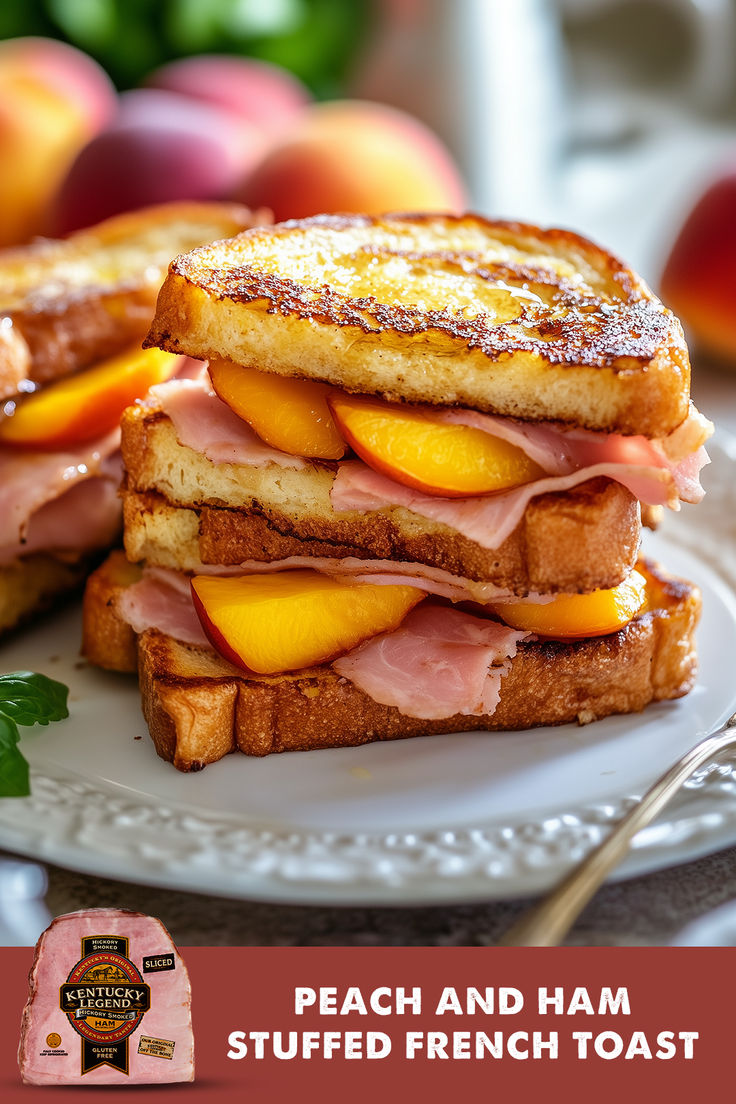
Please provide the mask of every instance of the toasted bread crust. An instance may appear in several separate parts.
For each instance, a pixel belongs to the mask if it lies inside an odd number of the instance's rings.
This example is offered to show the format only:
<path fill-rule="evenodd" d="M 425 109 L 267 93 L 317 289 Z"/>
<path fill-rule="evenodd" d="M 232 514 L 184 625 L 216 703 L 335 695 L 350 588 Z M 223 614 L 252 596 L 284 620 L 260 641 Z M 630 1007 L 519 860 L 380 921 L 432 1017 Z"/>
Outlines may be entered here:
<path fill-rule="evenodd" d="M 166 267 L 175 254 L 212 239 L 225 237 L 264 221 L 263 215 L 234 204 L 204 203 L 169 203 L 121 215 L 60 240 L 41 239 L 29 245 L 0 251 L 0 314 L 6 331 L 0 330 L 0 398 L 14 393 L 24 378 L 43 384 L 142 341 L 150 324 L 157 292 Z"/>
<path fill-rule="evenodd" d="M 82 654 L 94 665 L 108 670 L 135 672 L 137 665 L 137 646 L 135 634 L 129 625 L 119 617 L 116 607 L 116 601 L 123 589 L 141 577 L 141 569 L 127 561 L 123 552 L 115 549 L 87 580 L 82 605 Z"/>
<path fill-rule="evenodd" d="M 639 505 L 627 489 L 611 480 L 596 478 L 568 492 L 539 496 L 531 501 L 520 524 L 496 550 L 487 550 L 443 524 L 425 519 L 402 507 L 366 512 L 333 510 L 329 498 L 335 467 L 320 464 L 298 471 L 279 469 L 278 481 L 273 478 L 273 469 L 214 463 L 178 442 L 169 418 L 158 412 L 138 406 L 129 408 L 123 416 L 122 450 L 127 473 L 127 491 L 139 497 L 127 501 L 126 542 L 130 559 L 151 558 L 160 563 L 167 539 L 162 526 L 152 543 L 150 516 L 167 505 L 196 511 L 198 555 L 205 564 L 237 564 L 249 559 L 267 560 L 298 555 L 392 559 L 425 563 L 470 579 L 491 583 L 520 595 L 533 591 L 582 591 L 617 585 L 634 565 L 640 534 Z M 191 561 L 194 540 L 190 517 L 188 549 Z"/>
<path fill-rule="evenodd" d="M 529 420 L 556 420 L 594 429 L 661 437 L 672 431 L 687 415 L 690 368 L 681 325 L 636 275 L 613 256 L 575 233 L 471 216 L 428 215 L 346 216 L 320 216 L 247 232 L 228 242 L 197 249 L 171 263 L 146 343 L 205 359 L 216 355 L 273 373 L 327 381 L 351 391 L 382 395 L 391 400 L 465 406 Z"/>
<path fill-rule="evenodd" d="M 651 702 L 681 697 L 693 687 L 696 671 L 694 631 L 700 612 L 700 596 L 696 587 L 667 576 L 659 567 L 648 565 L 656 608 L 637 617 L 617 634 L 570 643 L 544 642 L 521 644 L 501 685 L 501 699 L 494 716 L 474 717 L 459 715 L 435 722 L 406 717 L 395 708 L 378 704 L 327 666 L 280 676 L 248 677 L 210 650 L 183 644 L 152 629 L 136 639 L 143 709 L 158 754 L 182 771 L 198 770 L 231 751 L 260 756 L 276 752 L 359 745 L 368 742 L 459 731 L 519 729 L 577 721 L 586 723 L 614 713 L 638 712 Z M 115 603 L 116 569 L 106 572 L 103 565 L 85 597 L 85 654 L 92 658 L 96 648 L 94 634 L 108 631 L 108 616 Z M 127 627 L 116 666 L 129 671 L 136 635 Z M 110 647 L 106 646 L 109 667 L 116 667 Z"/>
<path fill-rule="evenodd" d="M 53 605 L 79 588 L 95 562 L 93 558 L 74 560 L 59 558 L 47 553 L 38 553 L 0 566 L 0 635 L 10 632 Z"/>

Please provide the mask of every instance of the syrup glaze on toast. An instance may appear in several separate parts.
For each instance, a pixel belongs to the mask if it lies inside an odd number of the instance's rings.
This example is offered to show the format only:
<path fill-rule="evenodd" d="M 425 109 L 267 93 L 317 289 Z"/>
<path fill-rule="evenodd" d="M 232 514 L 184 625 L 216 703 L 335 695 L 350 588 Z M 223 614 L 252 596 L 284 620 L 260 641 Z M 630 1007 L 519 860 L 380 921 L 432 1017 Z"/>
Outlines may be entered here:
<path fill-rule="evenodd" d="M 596 429 L 663 437 L 686 418 L 689 387 L 689 362 L 680 324 L 632 271 L 610 254 L 572 232 L 509 222 L 491 222 L 476 216 L 420 215 L 352 216 L 323 216 L 248 231 L 231 240 L 194 250 L 171 263 L 147 343 L 205 358 L 215 354 L 274 373 L 324 380 L 352 391 L 380 394 L 394 400 L 463 405 L 531 420 L 551 419 Z"/>
<path fill-rule="evenodd" d="M 222 238 L 264 221 L 263 215 L 234 204 L 185 202 L 164 204 L 116 216 L 62 240 L 40 239 L 24 246 L 0 250 L 0 398 L 14 393 L 23 379 L 46 382 L 83 367 L 142 340 L 150 323 L 158 288 L 172 256 L 201 242 Z"/>

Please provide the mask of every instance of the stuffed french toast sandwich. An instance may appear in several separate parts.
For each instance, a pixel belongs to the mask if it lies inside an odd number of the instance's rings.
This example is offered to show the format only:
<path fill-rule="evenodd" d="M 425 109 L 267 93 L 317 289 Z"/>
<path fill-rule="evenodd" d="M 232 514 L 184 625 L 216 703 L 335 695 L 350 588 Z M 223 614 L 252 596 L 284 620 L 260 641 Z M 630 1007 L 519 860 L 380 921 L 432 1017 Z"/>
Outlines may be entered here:
<path fill-rule="evenodd" d="M 0 635 L 35 615 L 81 582 L 104 552 L 118 540 L 121 526 L 119 420 L 126 405 L 181 369 L 182 358 L 155 349 L 143 351 L 140 347 L 153 315 L 158 288 L 172 256 L 216 237 L 227 237 L 257 221 L 246 208 L 231 204 L 189 202 L 164 204 L 111 218 L 62 240 L 38 239 L 28 245 L 0 250 Z"/>
<path fill-rule="evenodd" d="M 642 515 L 699 501 L 705 441 L 713 428 L 689 402 L 689 358 L 678 321 L 627 266 L 576 234 L 471 215 L 326 216 L 254 229 L 176 258 L 163 285 L 146 345 L 208 362 L 197 377 L 161 383 L 123 414 L 125 553 L 116 553 L 90 578 L 85 598 L 85 653 L 103 668 L 139 671 L 145 713 L 157 751 L 181 770 L 194 770 L 237 750 L 256 755 L 455 731 L 509 729 L 595 719 L 686 694 L 696 675 L 694 632 L 701 604 L 696 587 L 639 558 Z"/>

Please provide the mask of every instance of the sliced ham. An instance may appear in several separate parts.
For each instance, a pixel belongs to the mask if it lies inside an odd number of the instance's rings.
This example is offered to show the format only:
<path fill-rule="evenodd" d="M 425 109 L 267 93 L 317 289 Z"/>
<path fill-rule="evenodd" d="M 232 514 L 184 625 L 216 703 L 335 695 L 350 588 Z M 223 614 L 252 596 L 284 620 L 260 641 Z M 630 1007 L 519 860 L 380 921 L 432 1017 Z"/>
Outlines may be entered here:
<path fill-rule="evenodd" d="M 363 560 L 351 557 L 340 559 L 303 556 L 294 556 L 270 562 L 250 560 L 235 566 L 203 565 L 197 570 L 199 574 L 233 575 L 248 574 L 265 574 L 278 571 L 308 568 L 329 575 L 350 576 L 361 582 L 394 585 L 421 586 L 427 593 L 446 598 L 454 602 L 471 601 L 483 604 L 515 597 L 513 592 L 508 589 L 454 575 L 447 571 L 420 563 L 385 560 Z M 548 601 L 549 597 L 530 595 L 526 600 Z"/>
<path fill-rule="evenodd" d="M 23 538 L 32 515 L 47 503 L 59 497 L 77 483 L 98 476 L 119 479 L 119 468 L 115 469 L 115 455 L 119 447 L 120 431 L 117 429 L 105 437 L 77 448 L 54 452 L 37 452 L 18 449 L 0 448 L 0 546 L 7 546 Z"/>
<path fill-rule="evenodd" d="M 117 428 L 101 438 L 73 447 L 52 451 L 0 447 L 0 562 L 7 562 L 20 554 L 43 550 L 71 550 L 82 552 L 111 543 L 119 527 L 121 514 L 120 504 L 115 500 L 122 473 L 120 454 L 120 430 Z M 177 379 L 201 379 L 207 368 L 202 362 L 180 356 L 177 369 Z M 87 481 L 91 487 L 84 491 L 76 489 Z"/>
<path fill-rule="evenodd" d="M 118 601 L 118 613 L 139 634 L 149 629 L 154 628 L 180 641 L 199 646 L 210 646 L 194 607 L 187 577 L 172 571 L 148 569 L 144 574 L 143 578 L 125 589 Z"/>
<path fill-rule="evenodd" d="M 258 467 L 271 465 L 298 470 L 308 465 L 302 457 L 289 455 L 264 443 L 244 420 L 239 418 L 210 388 L 208 378 L 201 374 L 193 379 L 177 379 L 152 387 L 148 394 L 172 421 L 179 443 L 204 455 L 214 463 L 235 463 Z"/>
<path fill-rule="evenodd" d="M 75 912 L 57 917 L 38 940 L 29 979 L 29 995 L 23 1015 L 18 1060 L 23 1083 L 38 1085 L 112 1085 L 157 1084 L 192 1081 L 194 1077 L 194 1054 L 191 1012 L 191 989 L 185 964 L 161 921 L 132 911 L 103 908 Z M 120 1011 L 116 1029 L 93 1005 L 97 1002 L 120 1002 L 112 1007 L 145 1008 L 137 1017 L 133 1011 Z"/>
<path fill-rule="evenodd" d="M 530 636 L 502 624 L 425 601 L 409 613 L 397 630 L 378 636 L 334 662 L 332 667 L 379 703 L 395 706 L 408 716 L 438 720 L 459 714 L 491 715 L 498 704 L 501 680 L 516 652 L 518 642 Z M 146 569 L 142 580 L 128 587 L 118 602 L 118 612 L 138 634 L 152 627 L 183 642 L 210 647 L 194 609 L 187 576 L 165 569 Z"/>
<path fill-rule="evenodd" d="M 696 454 L 706 463 L 707 459 L 700 450 L 713 431 L 713 425 L 691 403 L 688 416 L 668 437 L 659 439 L 565 428 L 550 422 L 528 423 L 511 418 L 489 415 L 463 408 L 435 413 L 433 417 L 450 424 L 460 424 L 479 429 L 518 447 L 549 474 L 566 475 L 575 470 L 603 463 L 664 468 L 672 472 L 675 479 L 681 461 L 692 458 Z"/>
<path fill-rule="evenodd" d="M 30 517 L 23 540 L 16 540 L 0 546 L 0 566 L 20 557 L 41 551 L 79 555 L 111 546 L 116 539 L 121 527 L 121 514 L 118 490 L 122 465 L 120 460 L 115 475 L 94 477 L 77 482 L 60 496 L 46 503 Z"/>
<path fill-rule="evenodd" d="M 545 493 L 566 491 L 590 479 L 602 476 L 616 479 L 629 489 L 634 496 L 651 505 L 667 505 L 678 509 L 679 499 L 672 473 L 667 469 L 641 465 L 617 465 L 601 463 L 572 472 L 568 475 L 546 477 L 494 495 L 458 499 L 442 498 L 411 489 L 370 468 L 360 460 L 341 462 L 329 496 L 335 511 L 356 511 L 363 512 L 401 506 L 420 516 L 445 524 L 486 549 L 492 550 L 500 546 L 518 525 L 531 499 Z M 690 463 L 695 471 L 701 460 L 694 456 Z"/>
<path fill-rule="evenodd" d="M 445 523 L 486 548 L 495 549 L 513 531 L 532 497 L 569 488 L 601 475 L 619 482 L 643 503 L 678 508 L 680 500 L 697 503 L 704 494 L 697 475 L 709 459 L 702 446 L 714 427 L 691 405 L 689 415 L 675 431 L 661 440 L 564 428 L 549 422 L 532 423 L 461 408 L 448 410 L 426 409 L 438 421 L 473 427 L 518 446 L 546 472 L 548 476 L 509 491 L 481 498 L 449 499 L 418 493 L 362 465 L 375 478 L 368 478 L 357 460 L 342 463 L 330 495 L 335 510 L 376 510 L 402 505 L 418 515 Z M 267 446 L 211 389 L 204 373 L 193 379 L 171 381 L 152 388 L 150 394 L 172 420 L 179 441 L 216 463 L 237 463 L 258 467 L 270 464 L 301 469 L 308 462 Z"/>
<path fill-rule="evenodd" d="M 557 426 L 551 423 L 541 423 L 525 422 L 507 417 L 486 414 L 463 408 L 439 411 L 426 408 L 432 418 L 444 423 L 463 425 L 483 431 L 523 450 L 529 458 L 550 474 L 563 475 L 575 469 L 574 450 L 566 434 Z"/>
<path fill-rule="evenodd" d="M 352 682 L 377 702 L 398 708 L 406 716 L 436 720 L 456 715 L 493 715 L 499 700 L 502 677 L 507 673 L 518 643 L 529 636 L 497 623 L 427 602 L 420 605 L 410 612 L 396 631 L 375 637 L 332 664 L 335 671 Z"/>

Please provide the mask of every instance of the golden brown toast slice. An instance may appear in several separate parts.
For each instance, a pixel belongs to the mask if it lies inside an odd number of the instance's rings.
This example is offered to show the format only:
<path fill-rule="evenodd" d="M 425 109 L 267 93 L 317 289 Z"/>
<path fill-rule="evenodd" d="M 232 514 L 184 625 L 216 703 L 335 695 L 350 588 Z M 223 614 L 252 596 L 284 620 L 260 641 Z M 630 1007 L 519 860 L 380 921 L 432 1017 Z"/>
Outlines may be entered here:
<path fill-rule="evenodd" d="M 42 383 L 81 368 L 143 339 L 152 318 L 157 292 L 169 262 L 177 254 L 217 238 L 223 238 L 265 221 L 265 215 L 234 204 L 185 202 L 160 205 L 117 216 L 61 240 L 40 239 L 26 246 L 0 250 L 0 399 L 14 393 L 25 378 Z"/>
<path fill-rule="evenodd" d="M 125 539 L 130 559 L 146 559 L 180 568 L 194 567 L 197 559 L 209 564 L 239 564 L 249 559 L 270 560 L 299 555 L 388 559 L 424 563 L 465 578 L 492 583 L 513 593 L 583 591 L 619 584 L 636 561 L 640 535 L 639 503 L 621 484 L 602 478 L 588 481 L 567 492 L 542 495 L 532 499 L 516 529 L 495 550 L 486 549 L 443 523 L 428 520 L 400 506 L 374 511 L 334 511 L 329 498 L 336 465 L 318 462 L 299 470 L 216 463 L 178 442 L 172 421 L 149 403 L 126 409 L 122 422 L 122 447 L 126 473 Z"/>
<path fill-rule="evenodd" d="M 502 681 L 499 706 L 493 716 L 473 717 L 458 715 L 438 721 L 418 720 L 373 700 L 327 665 L 280 676 L 248 676 L 210 650 L 182 643 L 151 629 L 137 637 L 116 612 L 116 601 L 132 577 L 122 552 L 113 553 L 89 580 L 84 603 L 84 653 L 91 662 L 112 670 L 131 671 L 138 665 L 143 709 L 158 755 L 183 771 L 195 771 L 233 751 L 260 756 L 275 752 L 361 745 L 367 742 L 458 731 L 519 729 L 572 722 L 587 723 L 614 713 L 638 712 L 651 702 L 681 697 L 693 687 L 696 671 L 694 632 L 701 608 L 698 588 L 669 576 L 656 565 L 646 565 L 653 607 L 613 635 L 571 642 L 523 642 Z"/>
<path fill-rule="evenodd" d="M 554 420 L 598 430 L 663 437 L 687 416 L 690 367 L 681 325 L 634 273 L 609 253 L 572 232 L 467 216 L 432 215 L 338 216 L 317 217 L 249 231 L 231 240 L 196 249 L 171 263 L 147 343 L 204 359 L 217 356 L 277 374 L 327 381 L 349 391 L 383 395 L 392 400 L 461 406 L 531 420 Z"/>
<path fill-rule="evenodd" d="M 95 563 L 99 561 L 99 555 L 72 559 L 56 556 L 51 553 L 36 553 L 0 566 L 0 636 L 15 629 L 40 612 L 48 609 L 69 593 L 79 589 Z"/>

